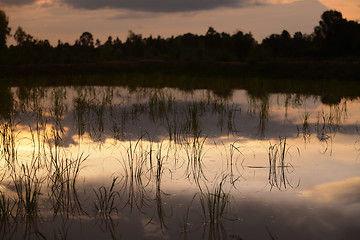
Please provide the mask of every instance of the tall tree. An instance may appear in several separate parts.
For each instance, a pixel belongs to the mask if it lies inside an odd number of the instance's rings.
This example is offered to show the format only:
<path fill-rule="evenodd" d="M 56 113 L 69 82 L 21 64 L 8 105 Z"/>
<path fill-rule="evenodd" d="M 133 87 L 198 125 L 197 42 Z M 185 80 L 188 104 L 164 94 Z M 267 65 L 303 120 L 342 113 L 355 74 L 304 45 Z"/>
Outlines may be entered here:
<path fill-rule="evenodd" d="M 330 36 L 336 33 L 344 22 L 346 22 L 346 20 L 342 18 L 342 13 L 334 10 L 330 10 L 324 12 L 321 17 L 321 21 L 319 22 L 319 26 L 315 27 L 315 33 L 317 37 L 325 39 Z"/>
<path fill-rule="evenodd" d="M 360 43 L 359 45 L 360 35 L 360 24 L 356 22 L 347 20 L 343 18 L 341 13 L 337 11 L 332 10 L 323 12 L 321 17 L 321 21 L 319 22 L 319 26 L 315 27 L 315 37 L 317 41 L 321 48 L 327 52 L 327 54 L 334 55 L 354 54 L 359 53 L 360 49 Z"/>
<path fill-rule="evenodd" d="M 19 44 L 17 45 L 21 45 L 26 41 L 27 33 L 19 26 L 15 32 L 14 37 L 15 41 Z"/>
<path fill-rule="evenodd" d="M 85 32 L 80 36 L 79 43 L 81 46 L 92 47 L 94 46 L 94 42 L 93 35 L 89 32 Z"/>
<path fill-rule="evenodd" d="M 2 48 L 6 46 L 6 41 L 8 36 L 10 36 L 11 28 L 8 27 L 9 20 L 4 11 L 0 10 L 0 48 Z"/>

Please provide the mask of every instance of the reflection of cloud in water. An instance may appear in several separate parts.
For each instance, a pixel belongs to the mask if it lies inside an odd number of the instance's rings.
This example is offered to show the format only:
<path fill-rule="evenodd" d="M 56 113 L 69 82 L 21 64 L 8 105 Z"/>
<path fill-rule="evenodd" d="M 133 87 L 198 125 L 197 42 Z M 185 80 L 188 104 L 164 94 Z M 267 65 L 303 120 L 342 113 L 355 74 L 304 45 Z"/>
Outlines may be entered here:
<path fill-rule="evenodd" d="M 144 218 L 141 220 L 143 227 L 144 233 L 144 237 L 147 238 L 165 239 L 169 239 L 169 236 L 163 233 L 161 230 L 160 226 L 157 224 L 155 224 L 151 223 L 152 220 L 148 218 Z"/>
<path fill-rule="evenodd" d="M 353 204 L 360 203 L 360 177 L 356 177 L 352 178 L 348 178 L 337 182 L 332 182 L 319 185 L 313 187 L 309 189 L 302 191 L 301 193 L 303 196 L 308 197 L 316 201 L 333 204 Z"/>

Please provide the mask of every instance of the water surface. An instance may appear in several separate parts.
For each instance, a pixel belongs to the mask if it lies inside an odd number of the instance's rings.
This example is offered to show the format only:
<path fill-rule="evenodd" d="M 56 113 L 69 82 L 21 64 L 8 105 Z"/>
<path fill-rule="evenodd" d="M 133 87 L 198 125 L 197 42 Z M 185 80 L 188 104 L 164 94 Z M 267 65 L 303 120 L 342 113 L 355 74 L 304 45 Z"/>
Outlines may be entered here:
<path fill-rule="evenodd" d="M 208 90 L 183 91 L 166 88 L 162 89 L 140 88 L 131 90 L 121 87 L 84 87 L 18 88 L 14 87 L 2 92 L 1 123 L 1 196 L 0 200 L 1 232 L 3 239 L 29 238 L 34 239 L 278 239 L 359 239 L 360 193 L 360 135 L 359 131 L 360 109 L 359 99 L 343 99 L 336 105 L 325 105 L 317 95 L 273 94 L 255 97 L 242 90 L 234 90 L 228 98 L 221 97 Z"/>

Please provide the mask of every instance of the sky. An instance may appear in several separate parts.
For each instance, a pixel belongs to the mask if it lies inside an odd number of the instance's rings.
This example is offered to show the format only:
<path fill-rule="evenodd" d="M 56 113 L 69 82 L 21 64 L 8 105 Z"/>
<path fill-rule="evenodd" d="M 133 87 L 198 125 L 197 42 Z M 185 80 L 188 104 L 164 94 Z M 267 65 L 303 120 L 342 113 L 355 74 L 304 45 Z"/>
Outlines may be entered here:
<path fill-rule="evenodd" d="M 57 45 L 58 40 L 72 44 L 80 37 L 82 33 L 87 31 L 92 33 L 95 39 L 99 39 L 103 43 L 110 36 L 125 40 L 130 30 L 145 37 L 152 36 L 170 37 L 187 33 L 204 34 L 211 25 L 217 32 L 226 32 L 232 34 L 238 31 L 246 33 L 251 32 L 258 42 L 273 33 L 280 33 L 285 29 L 292 34 L 298 31 L 310 35 L 320 20 L 321 14 L 327 10 L 332 9 L 342 12 L 344 19 L 360 21 L 360 0 L 0 0 L 0 9 L 4 11 L 9 18 L 9 23 L 13 34 L 19 25 L 28 33 L 38 39 L 44 40 L 48 39 L 52 45 Z M 8 38 L 8 44 L 15 44 L 14 38 Z"/>

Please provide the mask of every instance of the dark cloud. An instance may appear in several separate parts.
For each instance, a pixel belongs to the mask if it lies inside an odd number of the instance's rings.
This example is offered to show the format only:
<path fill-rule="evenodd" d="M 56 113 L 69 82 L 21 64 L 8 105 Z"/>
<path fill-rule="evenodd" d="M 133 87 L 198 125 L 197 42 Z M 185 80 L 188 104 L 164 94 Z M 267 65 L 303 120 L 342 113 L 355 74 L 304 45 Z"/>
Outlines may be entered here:
<path fill-rule="evenodd" d="M 76 8 L 89 9 L 112 8 L 127 9 L 136 11 L 153 12 L 177 12 L 192 11 L 205 10 L 217 8 L 222 7 L 242 7 L 260 4 L 259 0 L 105 0 L 60 0 L 63 2 L 72 7 Z"/>
<path fill-rule="evenodd" d="M 147 13 L 135 12 L 131 12 L 129 13 L 125 13 L 112 16 L 107 18 L 107 19 L 111 20 L 128 19 L 143 19 L 156 17 L 159 14 L 153 13 Z"/>
<path fill-rule="evenodd" d="M 32 4 L 36 2 L 36 0 L 0 0 L 0 7 L 1 5 L 10 6 L 15 6 L 28 5 Z"/>

